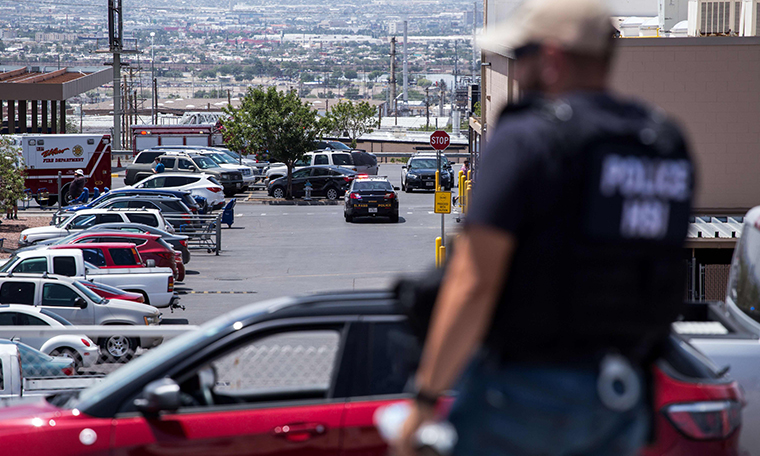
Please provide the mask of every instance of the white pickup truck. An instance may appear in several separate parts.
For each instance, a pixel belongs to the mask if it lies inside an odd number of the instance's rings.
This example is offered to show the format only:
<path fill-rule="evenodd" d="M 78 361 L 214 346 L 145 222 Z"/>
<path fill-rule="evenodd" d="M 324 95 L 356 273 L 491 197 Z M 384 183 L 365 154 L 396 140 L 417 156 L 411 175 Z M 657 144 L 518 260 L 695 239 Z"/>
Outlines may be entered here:
<path fill-rule="evenodd" d="M 82 251 L 78 249 L 39 249 L 15 253 L 5 264 L 0 267 L 0 272 L 11 273 L 46 273 L 66 276 L 101 283 L 119 288 L 126 291 L 141 293 L 145 298 L 146 303 L 158 308 L 173 307 L 180 307 L 178 294 L 174 290 L 174 278 L 171 268 L 151 267 L 102 269 L 85 262 Z"/>
<path fill-rule="evenodd" d="M 83 389 L 98 383 L 103 380 L 106 376 L 42 377 L 24 377 L 21 365 L 21 356 L 17 347 L 13 344 L 0 344 L 0 401 L 4 402 L 13 398 L 36 396 L 44 396 Z"/>

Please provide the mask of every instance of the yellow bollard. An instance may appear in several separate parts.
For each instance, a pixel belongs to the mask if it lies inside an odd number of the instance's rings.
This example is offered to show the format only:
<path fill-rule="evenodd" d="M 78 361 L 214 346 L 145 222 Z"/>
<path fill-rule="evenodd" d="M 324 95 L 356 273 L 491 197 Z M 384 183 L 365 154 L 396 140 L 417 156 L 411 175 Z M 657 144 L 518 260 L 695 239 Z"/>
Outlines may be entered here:
<path fill-rule="evenodd" d="M 439 182 L 440 182 L 439 170 L 436 170 L 435 175 L 435 189 L 436 191 L 440 191 L 440 186 Z"/>
<path fill-rule="evenodd" d="M 441 268 L 444 267 L 446 259 L 446 246 L 442 245 L 439 248 L 439 266 L 437 267 Z"/>
<path fill-rule="evenodd" d="M 467 206 L 465 208 L 465 213 L 467 212 L 471 196 L 472 190 L 472 184 L 470 180 L 469 179 L 466 183 L 466 202 Z"/>
<path fill-rule="evenodd" d="M 441 267 L 440 256 L 440 250 L 442 246 L 442 239 L 441 237 L 437 237 L 435 241 L 435 265 L 436 269 Z"/>

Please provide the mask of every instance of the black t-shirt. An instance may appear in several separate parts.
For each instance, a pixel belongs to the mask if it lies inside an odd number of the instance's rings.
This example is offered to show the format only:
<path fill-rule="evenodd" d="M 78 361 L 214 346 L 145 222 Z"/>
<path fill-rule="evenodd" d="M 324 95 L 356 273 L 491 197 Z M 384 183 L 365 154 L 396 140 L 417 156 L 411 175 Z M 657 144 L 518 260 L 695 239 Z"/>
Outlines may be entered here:
<path fill-rule="evenodd" d="M 684 143 L 677 129 L 661 115 L 636 104 L 621 102 L 604 93 L 576 93 L 554 102 L 538 100 L 506 108 L 483 153 L 466 222 L 468 226 L 483 225 L 514 234 L 518 244 L 486 344 L 511 359 L 549 356 L 565 351 L 578 352 L 578 347 L 598 348 L 612 346 L 630 352 L 640 340 L 661 338 L 678 312 L 682 296 L 681 245 L 687 229 L 694 175 Z"/>

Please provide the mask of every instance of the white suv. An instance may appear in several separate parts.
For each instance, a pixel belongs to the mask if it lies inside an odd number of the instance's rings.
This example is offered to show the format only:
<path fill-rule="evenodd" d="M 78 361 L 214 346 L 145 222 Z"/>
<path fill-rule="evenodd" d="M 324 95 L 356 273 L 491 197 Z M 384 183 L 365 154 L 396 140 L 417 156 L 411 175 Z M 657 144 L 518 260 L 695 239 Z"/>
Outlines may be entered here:
<path fill-rule="evenodd" d="M 153 209 L 123 209 L 111 208 L 109 209 L 88 209 L 68 214 L 62 214 L 55 225 L 44 226 L 25 229 L 20 233 L 19 246 L 26 246 L 40 241 L 65 236 L 77 231 L 83 230 L 99 224 L 119 222 L 130 223 L 142 223 L 172 233 L 176 230 L 165 220 L 160 211 Z"/>
<path fill-rule="evenodd" d="M 353 161 L 350 151 L 320 150 L 306 153 L 304 159 L 296 161 L 294 166 L 294 170 L 300 169 L 307 166 L 326 165 L 338 166 L 356 171 L 356 167 Z M 273 180 L 287 175 L 287 168 L 285 164 L 281 163 L 274 163 L 267 169 L 266 174 L 267 183 Z"/>
<path fill-rule="evenodd" d="M 173 173 L 163 172 L 146 178 L 130 187 L 140 189 L 165 189 L 190 191 L 193 196 L 200 196 L 206 199 L 209 208 L 216 209 L 223 207 L 225 202 L 223 185 L 213 176 L 205 173 L 194 174 L 182 173 Z"/>
<path fill-rule="evenodd" d="M 243 186 L 242 190 L 244 191 L 253 186 L 257 179 L 257 177 L 253 169 L 249 166 L 241 165 L 226 153 L 204 150 L 198 150 L 197 153 L 201 155 L 207 156 L 224 169 L 236 170 L 241 172 L 243 179 Z"/>

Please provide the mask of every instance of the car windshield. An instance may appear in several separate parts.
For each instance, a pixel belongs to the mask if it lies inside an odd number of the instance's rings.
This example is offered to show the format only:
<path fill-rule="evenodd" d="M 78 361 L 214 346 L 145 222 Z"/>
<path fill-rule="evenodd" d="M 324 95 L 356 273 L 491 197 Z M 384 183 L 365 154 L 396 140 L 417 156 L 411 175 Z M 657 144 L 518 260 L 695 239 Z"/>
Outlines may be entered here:
<path fill-rule="evenodd" d="M 225 154 L 221 153 L 213 153 L 207 155 L 213 159 L 216 163 L 221 164 L 239 164 L 233 158 Z"/>
<path fill-rule="evenodd" d="M 209 158 L 204 156 L 205 157 L 194 157 L 193 159 L 194 163 L 198 166 L 199 169 L 219 168 L 218 164 L 213 161 L 213 160 Z"/>
<path fill-rule="evenodd" d="M 339 150 L 350 150 L 350 147 L 341 142 L 335 141 L 329 141 L 328 144 L 332 149 Z"/>
<path fill-rule="evenodd" d="M 429 159 L 414 159 L 409 161 L 409 170 L 422 169 L 437 169 L 437 160 L 433 158 Z"/>
<path fill-rule="evenodd" d="M 102 304 L 108 301 L 106 299 L 98 295 L 88 288 L 78 282 L 73 282 L 73 284 L 77 289 L 79 291 L 92 301 L 96 303 Z"/>
<path fill-rule="evenodd" d="M 22 358 L 22 360 L 29 362 L 49 362 L 54 361 L 52 357 L 33 348 L 25 344 L 18 342 L 13 342 L 17 347 Z"/>
<path fill-rule="evenodd" d="M 379 191 L 394 191 L 390 183 L 386 181 L 365 181 L 363 182 L 355 182 L 353 189 L 356 191 L 363 191 L 361 190 L 370 191 L 374 190 Z"/>
<path fill-rule="evenodd" d="M 41 308 L 40 313 L 45 315 L 51 318 L 64 326 L 73 326 L 73 324 L 67 320 L 62 317 L 61 317 L 53 312 L 46 309 L 42 309 Z"/>
<path fill-rule="evenodd" d="M 59 216 L 59 223 L 55 225 L 58 229 L 64 226 L 69 219 L 75 215 L 77 214 L 75 213 L 71 213 L 73 214 L 63 214 Z"/>
<path fill-rule="evenodd" d="M 18 256 L 14 255 L 12 255 L 0 268 L 0 273 L 3 272 L 8 272 L 18 260 Z"/>

